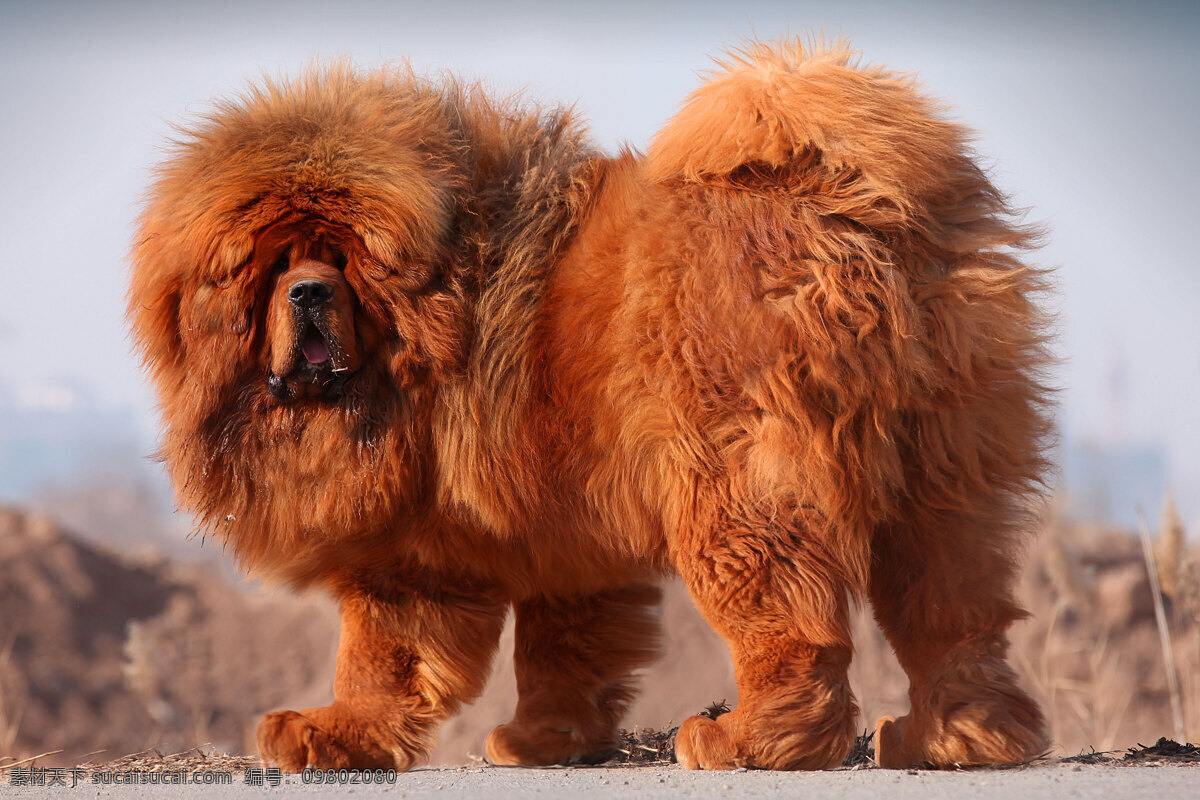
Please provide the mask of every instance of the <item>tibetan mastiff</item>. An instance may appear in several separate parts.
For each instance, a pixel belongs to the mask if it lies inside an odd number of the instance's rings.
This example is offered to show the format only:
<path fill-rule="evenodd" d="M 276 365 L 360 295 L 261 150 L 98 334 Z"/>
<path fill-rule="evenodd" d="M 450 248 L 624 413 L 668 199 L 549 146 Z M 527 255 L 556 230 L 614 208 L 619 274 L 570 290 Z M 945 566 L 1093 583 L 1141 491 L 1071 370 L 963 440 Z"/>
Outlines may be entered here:
<path fill-rule="evenodd" d="M 1016 558 L 1043 473 L 1048 426 L 1043 274 L 1021 261 L 1033 238 L 973 159 L 968 134 L 903 76 L 859 65 L 845 48 L 788 42 L 750 45 L 726 57 L 642 152 L 601 153 L 572 113 L 495 100 L 472 84 L 420 78 L 404 67 L 362 72 L 341 64 L 253 88 L 188 127 L 154 177 L 133 248 L 129 317 L 164 417 L 161 449 L 182 505 L 256 573 L 339 600 L 342 631 L 332 705 L 266 715 L 256 734 L 264 763 L 285 768 L 410 768 L 428 757 L 438 724 L 480 692 L 508 610 L 515 614 L 517 711 L 486 740 L 494 764 L 539 765 L 597 762 L 610 755 L 639 670 L 657 654 L 660 576 L 676 572 L 735 659 L 739 704 L 728 715 L 687 719 L 677 733 L 677 758 L 689 768 L 821 769 L 840 764 L 855 740 L 857 705 L 848 683 L 850 603 L 865 597 L 910 679 L 911 712 L 878 721 L 878 761 L 885 766 L 1018 763 L 1044 751 L 1045 719 L 1006 663 L 1006 628 L 1024 614 L 1013 598 Z"/>

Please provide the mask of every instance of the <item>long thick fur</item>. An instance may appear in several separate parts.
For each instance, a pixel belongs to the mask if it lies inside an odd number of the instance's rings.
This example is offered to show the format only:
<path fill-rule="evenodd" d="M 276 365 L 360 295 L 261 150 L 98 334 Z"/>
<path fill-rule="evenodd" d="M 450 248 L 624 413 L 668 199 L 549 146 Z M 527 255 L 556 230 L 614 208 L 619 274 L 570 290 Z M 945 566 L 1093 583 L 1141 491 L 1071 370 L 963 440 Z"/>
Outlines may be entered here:
<path fill-rule="evenodd" d="M 655 577 L 675 569 L 736 658 L 740 705 L 731 715 L 687 720 L 678 737 L 679 758 L 690 767 L 823 768 L 840 762 L 852 742 L 856 709 L 848 684 L 847 595 L 868 596 L 913 685 L 910 716 L 880 722 L 880 760 L 889 765 L 1016 762 L 1043 749 L 1043 718 L 1004 662 L 1006 627 L 1022 614 L 1010 596 L 1026 507 L 1044 466 L 1043 321 L 1034 303 L 1043 276 L 1018 260 L 1031 239 L 971 157 L 967 136 L 905 78 L 855 64 L 846 49 L 753 43 L 725 60 L 641 154 L 601 155 L 569 113 L 530 110 L 450 81 L 430 83 L 402 70 L 360 74 L 343 65 L 254 90 L 186 130 L 152 188 L 134 248 L 129 314 L 164 413 L 163 454 L 182 502 L 251 569 L 300 587 L 319 585 L 342 601 L 343 634 L 333 706 L 267 715 L 258 732 L 264 759 L 284 767 L 413 766 L 429 752 L 436 723 L 479 692 L 507 606 L 517 609 L 519 707 L 515 719 L 491 734 L 488 755 L 503 763 L 566 763 L 603 758 L 632 696 L 632 676 L 656 652 Z M 298 258 L 353 310 L 320 325 L 335 355 L 326 393 L 283 374 L 306 329 L 284 283 Z"/>

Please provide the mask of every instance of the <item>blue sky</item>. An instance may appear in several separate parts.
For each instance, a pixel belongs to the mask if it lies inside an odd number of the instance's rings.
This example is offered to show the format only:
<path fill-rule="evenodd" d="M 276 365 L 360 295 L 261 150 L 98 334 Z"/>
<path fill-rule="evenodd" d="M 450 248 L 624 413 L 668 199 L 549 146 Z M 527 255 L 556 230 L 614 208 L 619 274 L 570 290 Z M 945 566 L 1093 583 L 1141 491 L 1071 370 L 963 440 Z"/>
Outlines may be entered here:
<path fill-rule="evenodd" d="M 0 303 L 0 393 L 16 411 L 50 405 L 130 410 L 147 442 L 154 428 L 153 401 L 128 347 L 122 316 L 128 242 L 142 189 L 173 123 L 205 109 L 213 97 L 235 93 L 257 76 L 294 73 L 316 57 L 348 56 L 364 66 L 407 57 L 421 72 L 451 70 L 540 101 L 577 104 L 603 147 L 643 146 L 697 82 L 711 56 L 745 38 L 811 33 L 850 39 L 867 61 L 918 74 L 925 87 L 979 133 L 978 148 L 1000 186 L 1050 230 L 1040 261 L 1057 269 L 1061 400 L 1064 440 L 1149 445 L 1163 450 L 1171 484 L 1190 522 L 1200 521 L 1200 264 L 1192 238 L 1199 212 L 1200 4 L 807 2 L 686 3 L 228 2 L 23 3 L 0 0 L 0 238 L 6 303 Z M 7 414 L 0 426 L 19 424 L 20 414 Z"/>

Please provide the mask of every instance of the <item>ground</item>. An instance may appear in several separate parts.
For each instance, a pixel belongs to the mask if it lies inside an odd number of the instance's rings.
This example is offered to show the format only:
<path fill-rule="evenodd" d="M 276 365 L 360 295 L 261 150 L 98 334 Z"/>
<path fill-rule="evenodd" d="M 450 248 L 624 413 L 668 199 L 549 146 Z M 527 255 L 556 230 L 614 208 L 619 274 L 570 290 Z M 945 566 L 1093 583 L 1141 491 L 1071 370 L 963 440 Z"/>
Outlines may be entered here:
<path fill-rule="evenodd" d="M 1060 800 L 1065 797 L 1142 798 L 1171 798 L 1192 796 L 1199 771 L 1195 766 L 1156 764 L 1134 766 L 1086 765 L 1059 762 L 1005 770 L 938 771 L 861 769 L 811 773 L 785 773 L 758 771 L 712 772 L 687 771 L 675 765 L 648 765 L 583 768 L 531 769 L 478 766 L 430 768 L 399 775 L 394 783 L 335 785 L 307 782 L 297 775 L 284 776 L 277 785 L 248 783 L 237 773 L 229 785 L 172 786 L 168 791 L 145 785 L 111 785 L 83 776 L 76 787 L 61 786 L 24 790 L 39 797 L 82 796 L 125 799 L 169 792 L 171 797 L 218 799 L 269 795 L 295 797 L 351 792 L 361 800 L 384 797 L 505 800 L 509 798 L 569 797 L 573 800 L 647 800 L 651 798 L 721 797 L 726 798 L 840 798 L 844 800 L 927 800 L 941 798 L 1003 800 Z"/>

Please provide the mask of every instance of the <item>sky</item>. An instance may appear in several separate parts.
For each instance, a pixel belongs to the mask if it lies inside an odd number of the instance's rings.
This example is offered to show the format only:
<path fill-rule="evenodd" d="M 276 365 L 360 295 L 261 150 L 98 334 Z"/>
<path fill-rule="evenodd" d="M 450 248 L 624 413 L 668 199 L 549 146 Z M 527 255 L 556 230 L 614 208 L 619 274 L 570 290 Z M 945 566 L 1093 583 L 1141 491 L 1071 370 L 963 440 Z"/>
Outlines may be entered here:
<path fill-rule="evenodd" d="M 0 438 L 27 410 L 128 415 L 148 452 L 156 425 L 153 397 L 130 350 L 123 316 L 128 247 L 143 190 L 172 128 L 258 77 L 295 74 L 315 59 L 347 56 L 364 67 L 405 58 L 424 74 L 448 70 L 542 103 L 576 105 L 603 148 L 644 147 L 722 51 L 747 39 L 813 34 L 849 39 L 865 61 L 916 74 L 927 91 L 978 133 L 977 149 L 999 186 L 1049 232 L 1038 262 L 1055 270 L 1058 288 L 1049 304 L 1057 316 L 1059 415 L 1064 445 L 1147 448 L 1163 455 L 1165 478 L 1190 521 L 1200 522 L 1200 260 L 1194 242 L 1200 185 L 1200 3 L 728 2 L 401 2 L 26 2 L 0 0 L 0 272 L 5 298 L 0 310 Z"/>

